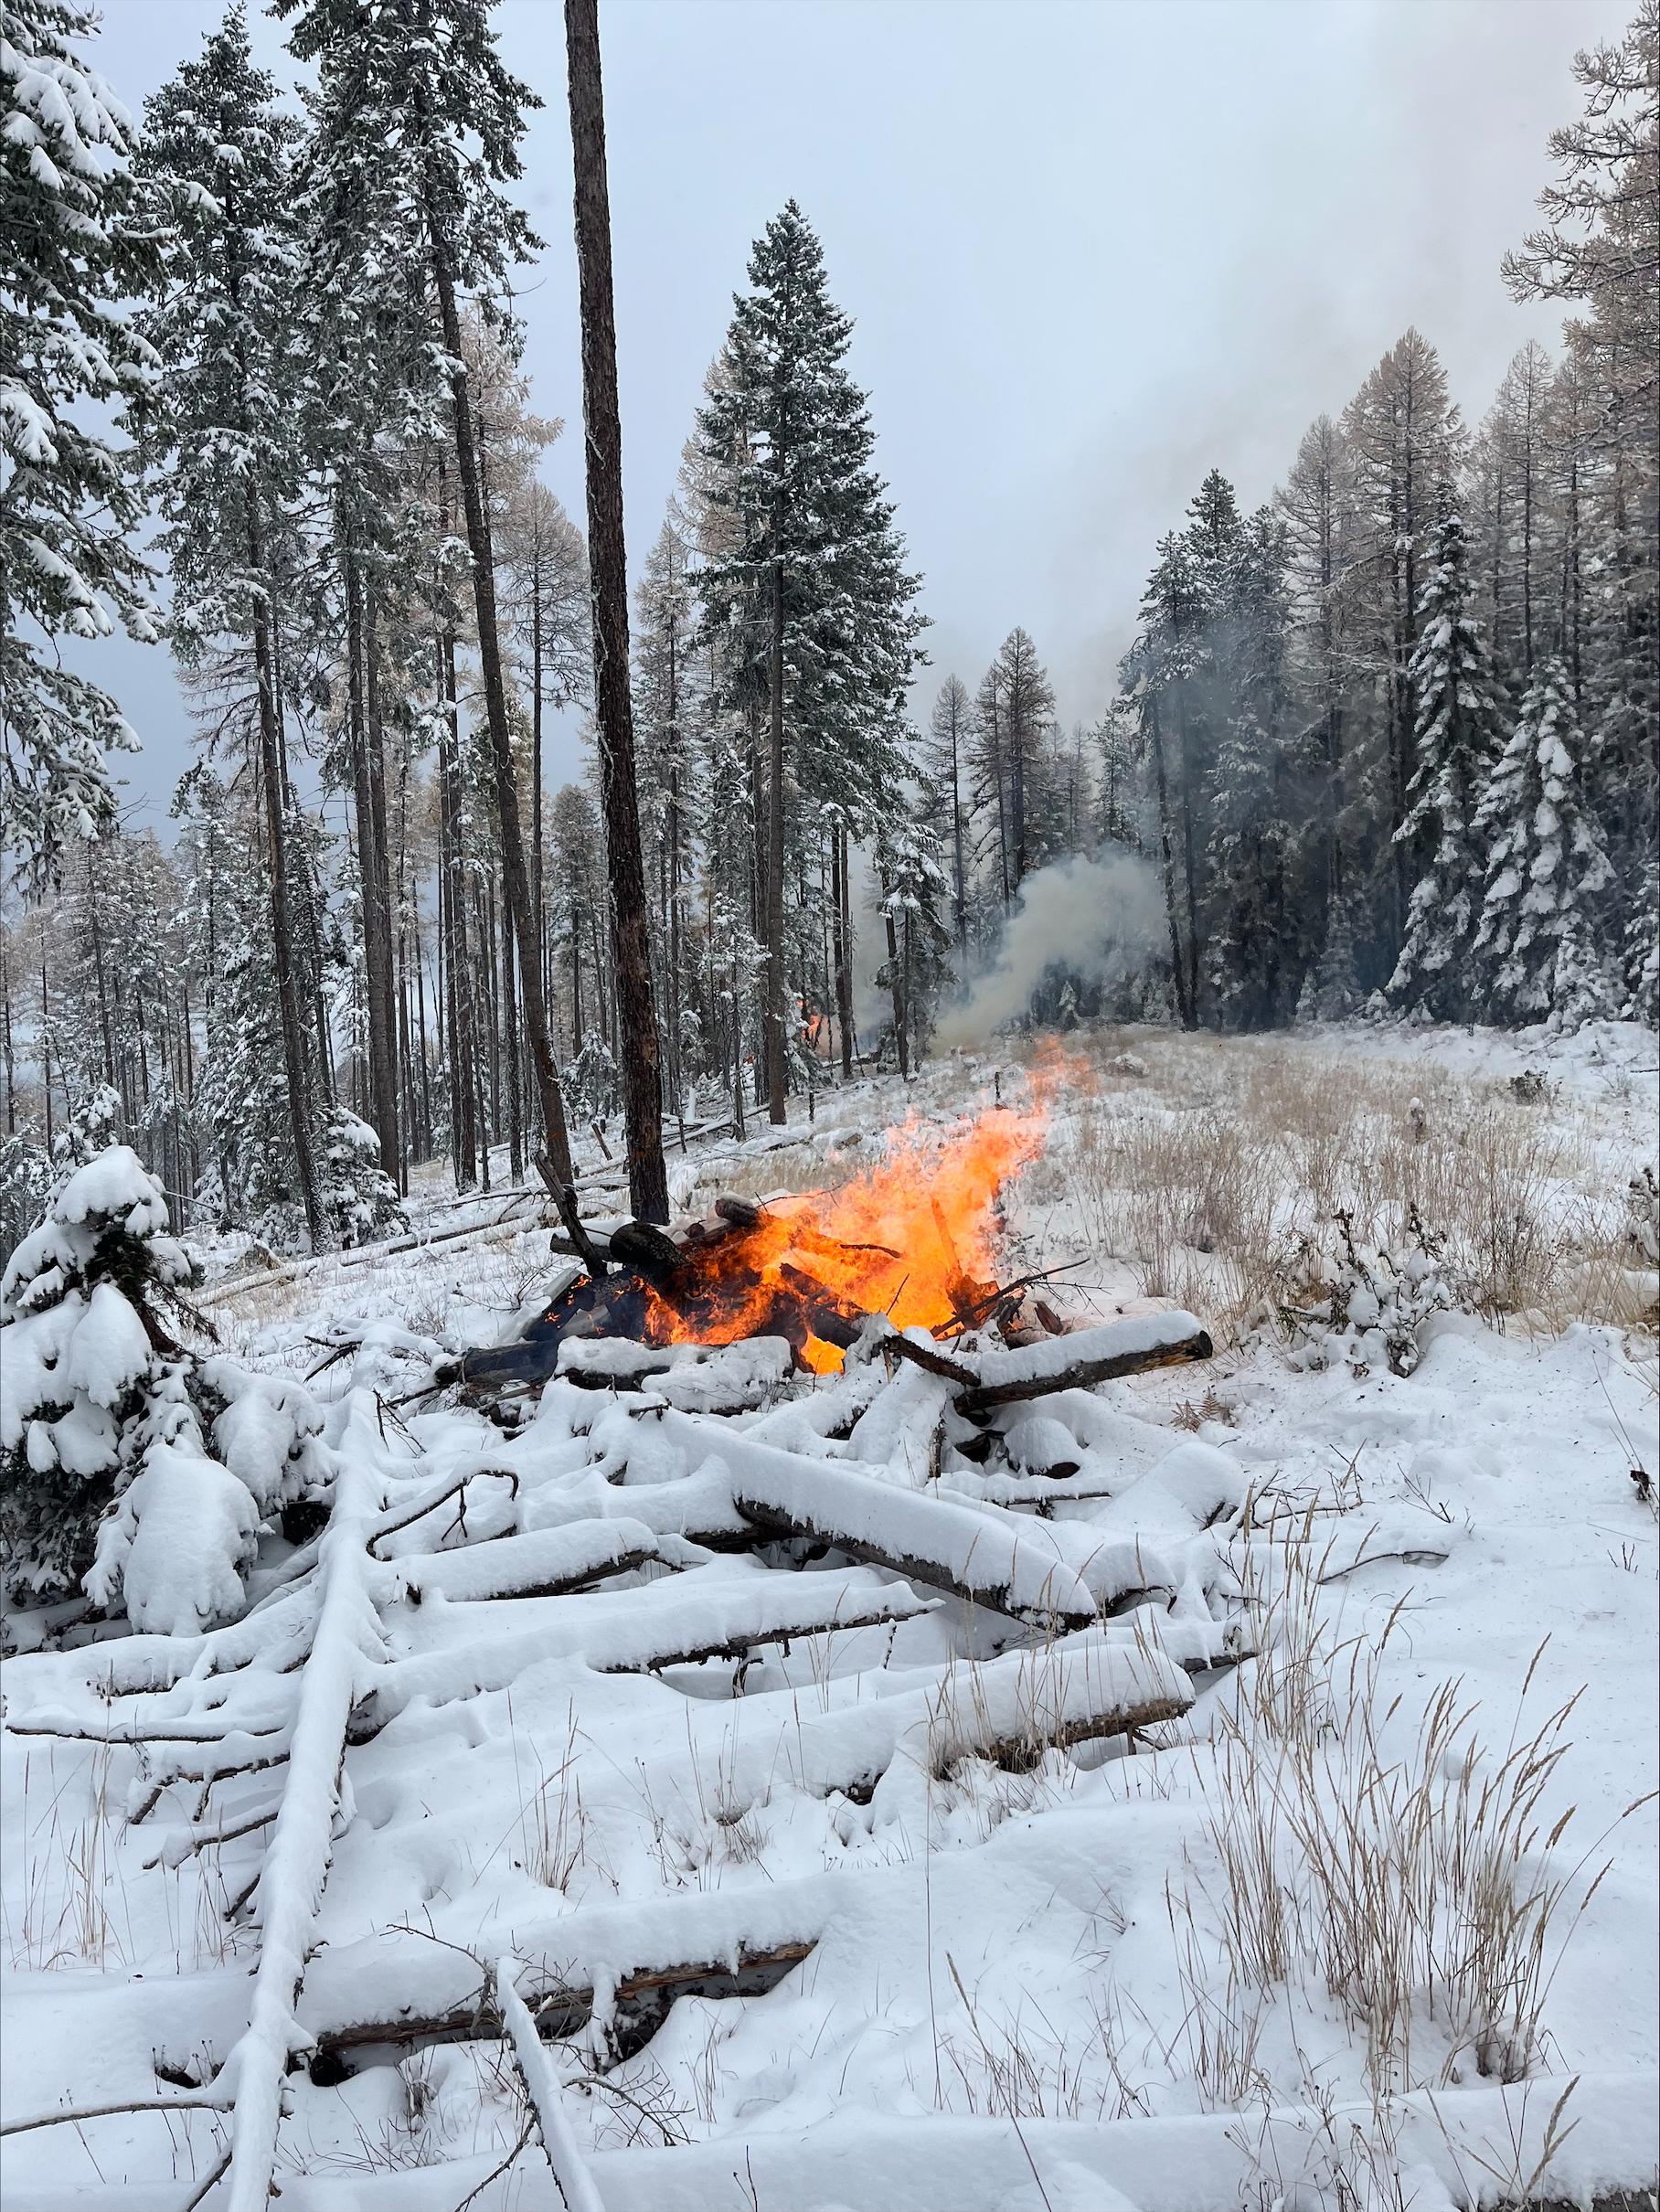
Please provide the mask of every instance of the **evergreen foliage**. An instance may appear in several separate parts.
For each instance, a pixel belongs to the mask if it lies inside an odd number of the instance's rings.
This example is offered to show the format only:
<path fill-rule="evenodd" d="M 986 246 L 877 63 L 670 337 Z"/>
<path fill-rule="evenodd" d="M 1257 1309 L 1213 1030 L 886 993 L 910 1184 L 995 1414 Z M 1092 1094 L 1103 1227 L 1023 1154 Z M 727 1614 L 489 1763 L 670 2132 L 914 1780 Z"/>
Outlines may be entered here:
<path fill-rule="evenodd" d="M 133 129 L 126 112 L 76 48 L 97 29 L 96 11 L 76 0 L 5 0 L 0 10 L 0 841 L 49 871 L 68 839 L 91 835 L 113 817 L 108 753 L 135 749 L 136 739 L 112 697 L 60 658 L 55 641 L 107 637 L 119 622 L 133 638 L 150 639 L 149 569 L 137 545 L 141 502 L 132 457 L 99 430 L 99 411 L 137 396 L 152 383 L 156 358 L 138 331 L 110 307 L 150 289 L 157 275 L 157 214 L 133 171 Z"/>

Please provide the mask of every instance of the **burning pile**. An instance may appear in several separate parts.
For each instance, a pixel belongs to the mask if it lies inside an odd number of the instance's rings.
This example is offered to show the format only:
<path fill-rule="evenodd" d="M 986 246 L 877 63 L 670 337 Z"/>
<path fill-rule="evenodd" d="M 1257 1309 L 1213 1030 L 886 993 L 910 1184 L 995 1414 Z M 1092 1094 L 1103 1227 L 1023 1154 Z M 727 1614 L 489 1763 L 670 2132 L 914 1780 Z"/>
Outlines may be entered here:
<path fill-rule="evenodd" d="M 997 1285 L 1000 1193 L 1007 1180 L 1042 1148 L 1047 1117 L 1040 1102 L 1020 1110 L 998 1106 L 943 1134 L 914 1119 L 890 1135 L 881 1160 L 840 1188 L 784 1196 L 764 1205 L 729 1196 L 672 1234 L 633 1220 L 614 1230 L 586 1272 L 566 1284 L 516 1344 L 467 1356 L 465 1379 L 486 1386 L 537 1380 L 553 1372 L 566 1338 L 623 1337 L 654 1347 L 688 1344 L 720 1346 L 752 1338 L 782 1337 L 799 1367 L 824 1374 L 840 1368 L 844 1351 L 873 1314 L 901 1330 L 920 1326 L 943 1337 L 1011 1319 L 1021 1293 Z"/>

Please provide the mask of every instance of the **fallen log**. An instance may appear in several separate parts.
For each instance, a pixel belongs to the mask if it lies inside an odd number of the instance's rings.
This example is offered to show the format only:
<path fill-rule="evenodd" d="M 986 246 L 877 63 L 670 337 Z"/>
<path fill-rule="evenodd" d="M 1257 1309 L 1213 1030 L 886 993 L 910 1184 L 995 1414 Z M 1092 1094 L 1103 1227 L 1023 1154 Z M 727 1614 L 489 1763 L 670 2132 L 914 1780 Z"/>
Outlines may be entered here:
<path fill-rule="evenodd" d="M 617 1979 L 611 2005 L 612 2043 L 619 2058 L 627 2058 L 644 2047 L 659 2030 L 676 1999 L 682 1995 L 718 2000 L 766 1994 L 814 1952 L 815 1937 L 755 1949 L 740 1944 L 733 1960 L 708 1958 L 639 1970 Z M 318 2055 L 326 2060 L 340 2052 L 367 2046 L 457 2042 L 494 2037 L 500 2032 L 495 2006 L 482 1984 L 464 2000 L 429 2012 L 409 2007 L 389 2017 L 356 2019 L 314 2029 Z M 560 2040 L 580 2034 L 593 2017 L 595 1992 L 590 1982 L 569 1983 L 545 1968 L 518 1977 L 540 2038 Z M 359 1946 L 349 1946 L 335 1957 L 345 1957 Z"/>
<path fill-rule="evenodd" d="M 457 1549 L 399 1560 L 393 1574 L 393 1590 L 415 1606 L 434 1596 L 452 1603 L 570 1594 L 597 1581 L 662 1558 L 659 1539 L 643 1523 L 628 1518 L 571 1522 L 558 1527 L 489 1539 Z"/>
<path fill-rule="evenodd" d="M 736 1575 L 728 1568 L 708 1580 L 697 1570 L 622 1593 L 591 1593 L 559 1599 L 541 1610 L 533 1599 L 523 1601 L 527 1625 L 475 1640 L 463 1648 L 425 1653 L 387 1664 L 379 1672 L 377 1689 L 353 1714 L 349 1740 L 365 1742 L 416 1699 L 440 1705 L 508 1687 L 531 1665 L 559 1657 L 602 1673 L 658 1671 L 669 1665 L 740 1656 L 759 1645 L 816 1633 L 889 1623 L 928 1611 L 930 1602 L 907 1587 L 880 1584 L 860 1569 L 804 1576 L 771 1573 L 757 1565 L 752 1573 Z"/>
<path fill-rule="evenodd" d="M 725 1442 L 722 1453 L 732 1472 L 732 1495 L 740 1512 L 769 1535 L 808 1538 L 1006 1616 L 1044 1628 L 1082 1626 L 1097 1619 L 1097 1603 L 1084 1579 L 1057 1555 L 1047 1527 L 1027 1533 L 976 1508 L 898 1486 L 838 1464 L 815 1461 L 738 1439 Z"/>

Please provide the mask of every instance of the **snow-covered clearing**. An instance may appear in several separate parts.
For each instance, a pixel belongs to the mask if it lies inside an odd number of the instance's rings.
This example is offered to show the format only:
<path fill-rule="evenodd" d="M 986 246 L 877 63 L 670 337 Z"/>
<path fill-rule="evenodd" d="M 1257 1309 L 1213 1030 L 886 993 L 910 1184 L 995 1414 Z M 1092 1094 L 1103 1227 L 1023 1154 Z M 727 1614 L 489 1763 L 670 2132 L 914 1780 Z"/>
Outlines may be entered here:
<path fill-rule="evenodd" d="M 1655 1037 L 1609 1026 L 1571 1039 L 1346 1030 L 1245 1042 L 1122 1031 L 1038 1047 L 1052 1097 L 1047 1149 L 1006 1196 L 1005 1277 L 1072 1262 L 1044 1294 L 1086 1327 L 1186 1306 L 1215 1334 L 1214 1361 L 1006 1403 L 974 1425 L 945 1380 L 875 1348 L 840 1375 L 776 1383 L 766 1361 L 734 1350 L 723 1413 L 654 1377 L 632 1393 L 555 1379 L 516 1431 L 441 1398 L 399 1407 L 440 1352 L 495 1340 L 551 1273 L 536 1210 L 419 1194 L 415 1248 L 215 1280 L 207 1303 L 228 1351 L 277 1377 L 321 1372 L 335 1510 L 309 1551 L 266 1542 L 244 1620 L 197 1638 L 123 1636 L 8 1661 L 3 1761 L 6 2124 L 84 2114 L 5 2141 L 0 2201 L 19 2212 L 184 2212 L 235 2147 L 206 2205 L 261 2205 L 270 2135 L 283 2212 L 438 2212 L 601 2205 L 612 2212 L 1121 2212 L 1253 2206 L 1463 2207 L 1650 2188 L 1656 2170 L 1655 1595 L 1655 1393 L 1652 1219 L 1629 1185 L 1654 1159 Z M 1015 1061 L 981 1057 L 821 1097 L 814 1127 L 695 1145 L 671 1161 L 675 1205 L 846 1180 L 907 1110 L 944 1122 L 1027 1086 Z M 1358 1249 L 1409 1253 L 1411 1202 L 1434 1260 L 1409 1280 L 1387 1260 L 1293 1340 L 1283 1315 L 1316 1307 L 1338 1207 Z M 854 1550 L 774 1550 L 752 1525 L 777 1512 L 844 1535 Z M 963 1345 L 984 1381 L 1047 1357 Z M 1391 1312 L 1419 1357 L 1385 1356 Z"/>

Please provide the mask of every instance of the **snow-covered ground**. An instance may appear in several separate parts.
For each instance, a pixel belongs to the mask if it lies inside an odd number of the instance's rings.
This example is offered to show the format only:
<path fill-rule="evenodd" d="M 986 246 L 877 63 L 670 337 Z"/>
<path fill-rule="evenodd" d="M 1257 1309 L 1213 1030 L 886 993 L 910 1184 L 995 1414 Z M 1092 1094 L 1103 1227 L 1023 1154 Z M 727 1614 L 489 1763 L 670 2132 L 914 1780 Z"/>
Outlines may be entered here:
<path fill-rule="evenodd" d="M 272 1375 L 318 1374 L 337 1501 L 316 1556 L 267 1544 L 246 1622 L 199 1640 L 119 1638 L 7 1663 L 3 1817 L 5 2119 L 144 2106 L 16 2134 L 0 2160 L 0 2204 L 184 2212 L 229 2143 L 272 2121 L 294 1972 L 310 1944 L 297 2014 L 321 2056 L 287 2077 L 274 2164 L 285 2212 L 495 2212 L 561 2203 L 493 1995 L 502 1962 L 548 2037 L 539 2096 L 558 2100 L 585 2181 L 609 2212 L 1098 2212 L 1499 2204 L 1652 2187 L 1656 2165 L 1656 1518 L 1654 1290 L 1640 1181 L 1655 1153 L 1655 1039 L 1610 1026 L 1572 1039 L 1348 1029 L 1237 1043 L 1119 1030 L 821 1095 L 814 1127 L 695 1146 L 671 1162 L 676 1205 L 845 1181 L 908 1111 L 942 1136 L 993 1098 L 1048 1097 L 1047 1144 L 1005 1199 L 1006 1275 L 1066 1264 L 1045 1295 L 1089 1328 L 1189 1305 L 1218 1341 L 1213 1361 L 1006 1404 L 978 1428 L 951 1407 L 952 1383 L 876 1351 L 838 1376 L 780 1384 L 747 1352 L 632 1395 L 554 1381 L 514 1432 L 443 1399 L 406 1402 L 437 1354 L 496 1338 L 549 1274 L 533 1207 L 474 1238 L 431 1239 L 505 1206 L 418 1192 L 411 1248 L 253 1273 L 230 1244 L 201 1243 L 224 1348 Z M 1407 1249 L 1402 1195 L 1423 1203 L 1437 1269 L 1400 1375 L 1364 1308 L 1287 1333 L 1340 1206 L 1362 1247 Z M 831 1548 L 795 1571 L 754 1543 L 737 1501 L 812 1513 L 889 1555 L 936 1547 L 996 1609 Z M 353 1712 L 326 1887 L 312 1920 L 340 1714 Z"/>

